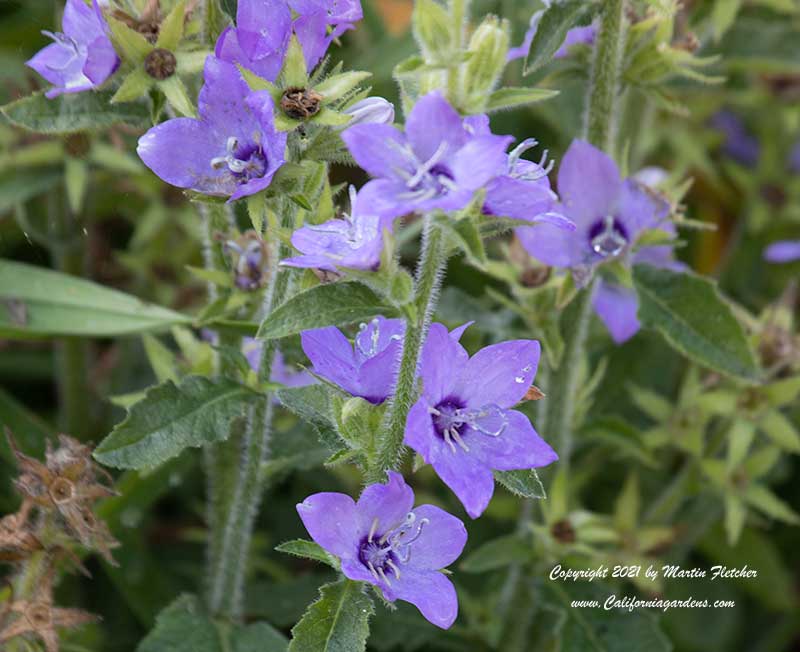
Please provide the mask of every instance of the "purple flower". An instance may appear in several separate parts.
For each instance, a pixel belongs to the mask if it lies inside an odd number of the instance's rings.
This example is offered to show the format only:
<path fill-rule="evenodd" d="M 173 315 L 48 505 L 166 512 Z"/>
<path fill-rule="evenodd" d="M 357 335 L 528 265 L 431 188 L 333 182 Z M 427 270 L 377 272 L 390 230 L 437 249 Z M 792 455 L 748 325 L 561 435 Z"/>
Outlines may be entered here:
<path fill-rule="evenodd" d="M 553 208 L 554 212 L 571 219 L 577 227 L 573 232 L 545 222 L 532 229 L 518 229 L 519 240 L 530 254 L 545 264 L 561 267 L 590 266 L 622 255 L 644 229 L 657 227 L 667 217 L 668 206 L 656 199 L 633 179 L 622 179 L 615 162 L 603 152 L 583 140 L 575 140 L 565 155 L 558 172 L 558 188 L 562 201 Z"/>
<path fill-rule="evenodd" d="M 359 124 L 393 124 L 395 117 L 395 109 L 393 104 L 387 100 L 381 97 L 369 97 L 355 103 L 344 110 L 343 113 L 351 116 L 350 127 Z"/>
<path fill-rule="evenodd" d="M 115 72 L 120 62 L 107 34 L 107 27 L 97 0 L 93 0 L 93 6 L 89 7 L 83 0 L 67 0 L 62 21 L 63 32 L 54 33 L 46 31 L 41 32 L 55 41 L 41 50 L 26 64 L 55 86 L 46 92 L 46 97 L 51 99 L 64 93 L 76 93 L 99 87 Z"/>
<path fill-rule="evenodd" d="M 511 139 L 492 135 L 472 135 L 460 116 L 438 91 L 420 98 L 407 118 L 405 134 L 392 126 L 381 124 L 359 124 L 346 129 L 341 136 L 359 165 L 375 178 L 362 188 L 361 195 L 374 212 L 387 217 L 394 217 L 416 211 L 425 212 L 437 209 L 448 211 L 459 210 L 467 205 L 476 191 L 505 170 L 507 158 L 505 151 Z"/>
<path fill-rule="evenodd" d="M 414 508 L 414 492 L 397 472 L 389 472 L 387 484 L 374 484 L 365 488 L 357 502 L 345 494 L 328 492 L 313 494 L 297 505 L 298 514 L 312 538 L 327 551 L 340 559 L 342 573 L 351 580 L 367 582 L 379 588 L 386 600 L 393 602 L 398 599 L 413 603 L 426 619 L 440 628 L 447 629 L 453 624 L 459 610 L 455 588 L 449 579 L 440 571 L 459 557 L 466 543 L 467 533 L 462 521 L 433 505 L 422 505 Z"/>
<path fill-rule="evenodd" d="M 800 140 L 793 145 L 788 158 L 788 164 L 790 171 L 796 173 L 800 173 Z"/>
<path fill-rule="evenodd" d="M 169 120 L 150 129 L 139 141 L 137 152 L 145 164 L 164 181 L 181 188 L 190 188 L 207 195 L 230 196 L 231 200 L 254 194 L 268 187 L 275 173 L 283 165 L 287 136 L 275 129 L 273 101 L 268 91 L 251 91 L 234 66 L 213 57 L 207 57 L 204 74 L 204 85 L 199 94 L 199 119 L 181 118 Z"/>
<path fill-rule="evenodd" d="M 560 228 L 575 230 L 575 225 L 569 220 L 553 211 L 558 199 L 556 194 L 551 190 L 548 175 L 554 163 L 547 164 L 547 150 L 538 164 L 521 158 L 524 153 L 538 144 L 535 139 L 526 139 L 506 156 L 506 163 L 501 173 L 486 185 L 487 192 L 483 210 L 484 214 L 528 220 L 533 223 L 540 222 L 548 222 Z M 490 135 L 489 120 L 487 115 L 469 116 L 465 121 L 465 127 L 476 136 Z"/>
<path fill-rule="evenodd" d="M 756 167 L 760 156 L 760 145 L 757 139 L 750 134 L 742 121 L 735 113 L 723 109 L 716 113 L 710 120 L 710 125 L 724 135 L 724 142 L 721 151 L 728 157 L 747 167 Z"/>
<path fill-rule="evenodd" d="M 557 460 L 556 452 L 536 433 L 527 416 L 511 408 L 522 400 L 534 380 L 540 354 L 539 342 L 527 340 L 509 341 L 484 348 L 471 358 L 453 335 L 441 324 L 433 324 L 423 349 L 420 372 L 423 384 L 423 395 L 410 411 L 406 426 L 404 442 L 423 457 L 458 497 L 471 517 L 476 518 L 484 511 L 494 491 L 493 469 L 504 470 L 523 469 L 544 466 Z"/>
<path fill-rule="evenodd" d="M 353 344 L 335 326 L 304 331 L 301 335 L 302 348 L 312 363 L 314 372 L 337 385 L 352 395 L 363 398 L 374 404 L 380 404 L 392 394 L 395 385 L 397 369 L 406 322 L 399 319 L 387 319 L 381 316 L 375 318 L 368 324 L 362 324 Z"/>
<path fill-rule="evenodd" d="M 569 53 L 569 49 L 574 45 L 583 44 L 591 45 L 595 42 L 597 28 L 593 25 L 582 27 L 577 27 L 570 29 L 567 33 L 563 43 L 555 54 L 553 58 L 561 58 L 565 56 Z M 521 45 L 510 49 L 507 56 L 507 61 L 510 62 L 527 56 L 534 38 L 538 30 L 539 24 L 546 10 L 545 8 L 534 13 L 531 17 L 529 26 Z M 549 8 L 549 2 L 545 2 L 547 8 Z"/>
<path fill-rule="evenodd" d="M 764 252 L 764 259 L 771 263 L 788 263 L 800 260 L 800 240 L 789 240 L 776 242 L 767 247 Z"/>
<path fill-rule="evenodd" d="M 275 383 L 279 383 L 287 387 L 303 387 L 313 384 L 317 381 L 312 375 L 305 371 L 293 369 L 286 365 L 283 355 L 280 351 L 276 350 L 272 364 L 270 381 Z M 247 337 L 243 340 L 242 351 L 246 358 L 250 367 L 255 371 L 259 369 L 263 345 L 263 341 Z"/>
<path fill-rule="evenodd" d="M 302 48 L 309 71 L 315 66 L 325 54 L 332 41 L 363 17 L 359 0 L 254 0 L 240 0 L 237 9 L 236 27 L 228 27 L 221 33 L 216 46 L 216 57 L 229 62 L 241 64 L 267 80 L 274 81 L 281 70 L 287 51 L 291 35 L 295 33 Z"/>
<path fill-rule="evenodd" d="M 336 271 L 336 267 L 366 270 L 375 270 L 379 267 L 383 243 L 383 230 L 392 228 L 392 219 L 381 217 L 369 212 L 364 213 L 360 206 L 367 206 L 356 194 L 355 189 L 351 186 L 350 190 L 351 204 L 351 214 L 344 214 L 343 219 L 334 219 L 319 225 L 307 225 L 294 232 L 291 240 L 294 247 L 304 255 L 282 260 L 281 264 L 294 267 L 322 269 L 328 271 Z"/>

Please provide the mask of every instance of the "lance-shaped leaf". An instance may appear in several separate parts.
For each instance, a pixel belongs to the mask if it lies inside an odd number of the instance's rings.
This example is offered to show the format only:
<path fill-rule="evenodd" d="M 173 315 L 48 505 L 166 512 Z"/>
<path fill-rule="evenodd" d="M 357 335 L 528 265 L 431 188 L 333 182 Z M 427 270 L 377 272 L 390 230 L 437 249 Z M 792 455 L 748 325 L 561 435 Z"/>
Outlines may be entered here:
<path fill-rule="evenodd" d="M 546 492 L 536 470 L 537 469 L 521 469 L 523 470 L 501 471 L 494 471 L 494 475 L 496 480 L 507 489 L 514 494 L 523 498 L 532 499 L 546 499 Z"/>
<path fill-rule="evenodd" d="M 114 125 L 123 124 L 141 128 L 150 124 L 150 115 L 148 107 L 143 103 L 132 103 L 123 105 L 111 104 L 113 92 L 86 92 L 78 94 L 65 94 L 52 99 L 45 98 L 43 94 L 38 93 L 5 105 L 0 110 L 7 119 L 15 125 L 34 132 L 52 134 L 70 133 L 88 130 L 100 130 Z"/>
<path fill-rule="evenodd" d="M 52 335 L 101 336 L 106 337 L 145 332 L 166 330 L 172 326 L 190 323 L 191 319 L 184 315 L 143 301 L 133 296 L 103 287 L 89 281 L 50 270 L 12 261 L 0 260 L 0 337 L 13 338 L 26 338 Z"/>
<path fill-rule="evenodd" d="M 389 317 L 395 316 L 397 311 L 379 298 L 371 289 L 359 283 L 348 282 L 319 285 L 296 295 L 270 314 L 261 325 L 257 337 L 261 339 L 277 339 L 297 334 L 304 330 L 329 326 L 337 326 L 362 321 L 367 321 L 378 315 Z"/>
<path fill-rule="evenodd" d="M 297 539 L 281 543 L 274 550 L 295 556 L 313 560 L 321 562 L 337 570 L 339 569 L 339 561 L 331 555 L 315 542 L 301 539 Z"/>
<path fill-rule="evenodd" d="M 171 381 L 150 389 L 142 400 L 132 406 L 127 416 L 95 450 L 94 457 L 103 464 L 119 468 L 142 469 L 155 467 L 175 456 L 188 447 L 198 447 L 227 439 L 232 419 L 245 417 L 249 408 L 264 397 L 247 387 L 224 378 L 213 381 L 201 376 L 188 376 L 177 386 Z"/>
<path fill-rule="evenodd" d="M 539 88 L 516 88 L 510 87 L 497 90 L 490 95 L 486 107 L 486 111 L 490 113 L 496 111 L 509 110 L 544 101 L 552 98 L 558 95 L 559 91 Z"/>
<path fill-rule="evenodd" d="M 366 643 L 369 632 L 368 620 L 375 611 L 371 599 L 364 593 L 363 586 L 357 582 L 344 579 L 337 582 L 325 585 L 320 590 L 320 598 L 312 604 L 298 623 L 292 630 L 293 638 L 289 647 L 289 652 L 363 652 L 366 648 Z"/>
<path fill-rule="evenodd" d="M 554 3 L 544 11 L 533 39 L 525 63 L 524 74 L 529 74 L 549 62 L 563 44 L 570 29 L 580 25 L 588 25 L 603 3 L 597 2 L 588 2 L 584 0 L 565 0 L 567 1 Z"/>
<path fill-rule="evenodd" d="M 719 372 L 753 382 L 759 381 L 760 372 L 742 327 L 735 317 L 730 305 L 721 295 L 713 282 L 690 273 L 677 272 L 645 265 L 636 265 L 633 274 L 634 285 L 639 299 L 638 316 L 643 326 L 652 328 L 660 332 L 674 348 L 701 364 Z"/>

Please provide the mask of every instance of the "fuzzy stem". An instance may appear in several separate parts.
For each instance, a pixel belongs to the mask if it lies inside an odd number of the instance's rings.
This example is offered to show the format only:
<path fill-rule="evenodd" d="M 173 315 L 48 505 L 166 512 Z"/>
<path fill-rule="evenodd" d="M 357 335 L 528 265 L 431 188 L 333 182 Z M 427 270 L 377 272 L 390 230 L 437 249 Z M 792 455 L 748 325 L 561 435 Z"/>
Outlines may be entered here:
<path fill-rule="evenodd" d="M 267 456 L 272 424 L 273 396 L 271 392 L 265 392 L 262 400 L 251 409 L 241 435 L 233 437 L 228 443 L 239 456 L 234 465 L 227 456 L 220 475 L 229 494 L 224 504 L 225 513 L 218 512 L 218 523 L 211 533 L 210 547 L 213 551 L 210 557 L 212 563 L 208 580 L 208 606 L 213 614 L 237 621 L 242 615 L 244 585 L 252 533 L 263 490 L 261 468 Z M 268 316 L 285 298 L 290 273 L 279 269 L 278 265 L 280 258 L 288 254 L 273 242 L 269 254 L 270 261 L 269 282 L 265 294 L 263 315 Z M 263 343 L 258 375 L 261 382 L 270 380 L 276 344 L 273 339 Z"/>
<path fill-rule="evenodd" d="M 619 93 L 620 72 L 623 51 L 624 19 L 625 0 L 605 0 L 592 66 L 585 119 L 584 134 L 587 140 L 612 155 L 613 149 Z"/>
<path fill-rule="evenodd" d="M 446 255 L 443 248 L 443 235 L 440 228 L 433 223 L 433 216 L 427 215 L 425 221 L 421 258 L 417 269 L 416 288 L 413 313 L 406 321 L 406 328 L 397 382 L 393 398 L 386 417 L 375 460 L 368 472 L 366 480 L 368 484 L 385 481 L 385 471 L 396 468 L 400 461 L 407 415 L 416 397 L 417 385 L 417 368 L 423 346 L 434 310 L 443 273 L 446 263 Z"/>

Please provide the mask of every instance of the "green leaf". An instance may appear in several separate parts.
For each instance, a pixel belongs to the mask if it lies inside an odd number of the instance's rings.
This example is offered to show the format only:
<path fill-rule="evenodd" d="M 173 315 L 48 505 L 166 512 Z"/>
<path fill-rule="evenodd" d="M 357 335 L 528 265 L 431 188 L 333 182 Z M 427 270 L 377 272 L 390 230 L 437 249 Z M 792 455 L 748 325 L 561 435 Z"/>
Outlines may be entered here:
<path fill-rule="evenodd" d="M 494 539 L 484 544 L 469 554 L 460 565 L 460 569 L 469 573 L 480 573 L 498 569 L 516 563 L 524 563 L 531 559 L 533 550 L 519 535 L 513 534 Z"/>
<path fill-rule="evenodd" d="M 795 425 L 788 418 L 778 411 L 769 411 L 758 423 L 759 429 L 763 432 L 776 444 L 783 449 L 795 453 L 800 453 L 800 433 Z"/>
<path fill-rule="evenodd" d="M 425 56 L 425 63 L 439 63 L 447 61 L 452 49 L 452 40 L 451 17 L 443 6 L 433 0 L 417 0 L 414 4 L 414 10 L 412 19 L 413 33 Z"/>
<path fill-rule="evenodd" d="M 270 314 L 262 323 L 257 335 L 258 339 L 277 339 L 297 334 L 304 330 L 329 326 L 337 326 L 360 321 L 366 321 L 378 315 L 393 317 L 397 315 L 396 309 L 384 303 L 374 292 L 363 284 L 352 282 L 341 282 L 316 286 L 294 296 Z"/>
<path fill-rule="evenodd" d="M 711 22 L 715 40 L 719 41 L 733 24 L 742 6 L 742 0 L 715 0 L 711 15 Z"/>
<path fill-rule="evenodd" d="M 659 331 L 674 348 L 703 365 L 720 372 L 749 381 L 759 381 L 760 372 L 741 325 L 736 319 L 730 306 L 721 296 L 713 282 L 690 273 L 678 272 L 646 265 L 636 265 L 633 272 L 634 284 L 639 300 L 638 316 L 643 325 Z"/>
<path fill-rule="evenodd" d="M 150 121 L 149 109 L 142 103 L 131 103 L 121 106 L 111 104 L 112 91 L 86 92 L 78 94 L 65 94 L 49 100 L 41 92 L 3 106 L 0 110 L 10 122 L 19 127 L 39 133 L 57 134 L 104 128 L 119 124 L 125 124 L 140 128 L 147 126 Z"/>
<path fill-rule="evenodd" d="M 198 599 L 191 595 L 183 595 L 176 600 L 158 616 L 155 627 L 137 648 L 137 652 L 286 652 L 288 641 L 281 633 L 265 622 L 256 623 L 246 626 L 217 624 L 205 613 Z"/>
<path fill-rule="evenodd" d="M 149 53 L 154 49 L 152 44 L 140 33 L 121 21 L 112 16 L 106 15 L 106 21 L 110 29 L 113 42 L 117 51 L 121 53 L 122 58 L 134 64 L 142 63 Z"/>
<path fill-rule="evenodd" d="M 339 99 L 349 92 L 363 81 L 370 77 L 372 73 L 361 71 L 352 71 L 331 76 L 326 79 L 315 87 L 315 90 L 323 96 L 323 105 Z"/>
<path fill-rule="evenodd" d="M 779 498 L 766 487 L 762 485 L 751 485 L 744 493 L 744 500 L 749 504 L 774 519 L 794 525 L 800 524 L 800 517 L 792 508 L 792 507 Z"/>
<path fill-rule="evenodd" d="M 171 105 L 181 114 L 188 117 L 195 117 L 196 113 L 194 105 L 189 97 L 186 87 L 177 75 L 174 75 L 162 81 L 157 82 L 157 85 L 164 94 Z"/>
<path fill-rule="evenodd" d="M 127 334 L 167 330 L 174 325 L 191 323 L 191 319 L 179 313 L 147 303 L 133 296 L 109 289 L 85 280 L 34 266 L 0 259 L 0 337 L 21 338 L 54 335 L 67 335 L 109 337 Z M 22 319 L 7 307 L 9 299 L 22 307 Z"/>
<path fill-rule="evenodd" d="M 373 404 L 360 397 L 353 397 L 344 402 L 339 412 L 338 419 L 338 431 L 351 448 L 364 451 L 370 454 L 374 450 L 376 434 L 379 433 L 385 410 L 384 406 Z"/>
<path fill-rule="evenodd" d="M 18 170 L 0 177 L 0 214 L 41 194 L 45 193 L 58 183 L 62 177 L 60 172 L 53 170 Z"/>
<path fill-rule="evenodd" d="M 290 41 L 283 67 L 282 74 L 285 87 L 294 87 L 305 88 L 308 83 L 308 78 L 306 62 L 302 49 L 297 36 L 293 35 Z"/>
<path fill-rule="evenodd" d="M 571 28 L 581 25 L 588 25 L 599 7 L 603 3 L 594 3 L 583 0 L 566 0 L 565 2 L 553 3 L 544 12 L 526 58 L 524 68 L 524 74 L 529 74 L 549 62 L 564 42 L 568 32 Z"/>
<path fill-rule="evenodd" d="M 490 113 L 495 111 L 508 110 L 544 101 L 552 98 L 559 94 L 559 91 L 555 90 L 535 88 L 520 88 L 506 87 L 493 92 L 490 96 L 485 110 Z"/>
<path fill-rule="evenodd" d="M 337 432 L 332 412 L 329 390 L 321 383 L 302 387 L 281 389 L 276 392 L 276 396 L 284 407 L 315 428 L 321 440 L 335 452 L 343 448 L 343 444 Z"/>
<path fill-rule="evenodd" d="M 494 471 L 494 476 L 497 481 L 507 489 L 514 494 L 521 497 L 531 499 L 546 499 L 547 495 L 536 470 L 537 469 L 522 469 L 524 470 L 500 471 Z"/>
<path fill-rule="evenodd" d="M 65 175 L 64 180 L 67 193 L 68 202 L 71 212 L 76 215 L 80 214 L 82 207 L 89 180 L 89 171 L 87 163 L 82 160 L 70 157 L 67 157 L 65 161 Z"/>
<path fill-rule="evenodd" d="M 141 66 L 132 71 L 126 76 L 114 95 L 110 100 L 111 104 L 131 102 L 135 101 L 145 96 L 155 81 Z"/>
<path fill-rule="evenodd" d="M 155 467 L 178 454 L 187 447 L 198 447 L 227 439 L 232 420 L 246 415 L 248 408 L 264 397 L 249 388 L 224 378 L 212 381 L 201 376 L 187 376 L 177 387 L 171 380 L 148 390 L 144 399 L 132 406 L 125 420 L 114 428 L 95 450 L 94 457 L 103 464 L 119 468 L 142 469 Z"/>
<path fill-rule="evenodd" d="M 315 542 L 301 539 L 297 539 L 280 544 L 274 550 L 296 556 L 321 562 L 328 565 L 337 570 L 339 569 L 339 565 L 338 561 Z"/>
<path fill-rule="evenodd" d="M 289 647 L 289 652 L 364 652 L 369 632 L 369 618 L 375 612 L 371 599 L 364 593 L 362 584 L 347 579 L 343 579 L 320 588 L 320 598 L 310 606 L 302 618 L 292 630 L 293 637 Z"/>

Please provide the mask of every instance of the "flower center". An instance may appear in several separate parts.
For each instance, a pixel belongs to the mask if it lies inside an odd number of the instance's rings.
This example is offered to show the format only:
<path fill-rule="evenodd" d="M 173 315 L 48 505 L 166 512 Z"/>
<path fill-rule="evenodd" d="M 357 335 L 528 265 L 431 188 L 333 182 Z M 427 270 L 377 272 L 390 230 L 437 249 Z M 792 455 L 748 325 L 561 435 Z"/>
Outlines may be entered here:
<path fill-rule="evenodd" d="M 410 165 L 406 168 L 396 168 L 397 174 L 404 179 L 408 192 L 402 194 L 402 198 L 414 201 L 425 201 L 448 193 L 456 188 L 454 181 L 454 175 L 443 161 L 447 152 L 448 147 L 446 142 L 442 142 L 430 158 L 426 161 L 421 162 L 409 146 L 401 146 L 393 142 L 392 146 L 398 149 Z"/>
<path fill-rule="evenodd" d="M 553 168 L 555 163 L 552 159 L 548 162 L 549 150 L 544 150 L 543 154 L 539 162 L 535 163 L 521 159 L 522 154 L 538 145 L 538 141 L 534 139 L 526 139 L 508 154 L 508 173 L 512 178 L 524 181 L 534 182 L 549 175 Z"/>
<path fill-rule="evenodd" d="M 378 517 L 374 519 L 368 535 L 361 540 L 358 557 L 362 564 L 369 569 L 375 580 L 392 586 L 387 574 L 392 573 L 398 581 L 401 577 L 401 566 L 410 560 L 412 546 L 420 537 L 424 528 L 429 522 L 427 518 L 418 519 L 413 512 L 409 512 L 403 522 L 390 528 L 380 536 L 378 532 L 380 524 Z"/>
<path fill-rule="evenodd" d="M 628 237 L 626 229 L 619 220 L 610 215 L 607 215 L 594 223 L 589 232 L 589 240 L 592 250 L 599 255 L 603 257 L 614 257 L 620 254 L 628 243 Z"/>
<path fill-rule="evenodd" d="M 236 137 L 228 137 L 226 145 L 226 155 L 211 160 L 211 167 L 216 170 L 227 169 L 231 174 L 238 184 L 243 184 L 253 179 L 263 177 L 267 170 L 267 159 L 260 145 L 256 143 L 240 144 Z"/>
<path fill-rule="evenodd" d="M 488 404 L 478 408 L 469 408 L 456 398 L 448 397 L 434 407 L 429 407 L 429 411 L 432 416 L 435 431 L 450 447 L 455 454 L 457 445 L 466 452 L 470 450 L 465 438 L 472 431 L 488 436 L 497 437 L 501 435 L 507 426 L 507 417 L 504 411 L 498 406 L 494 404 Z"/>

